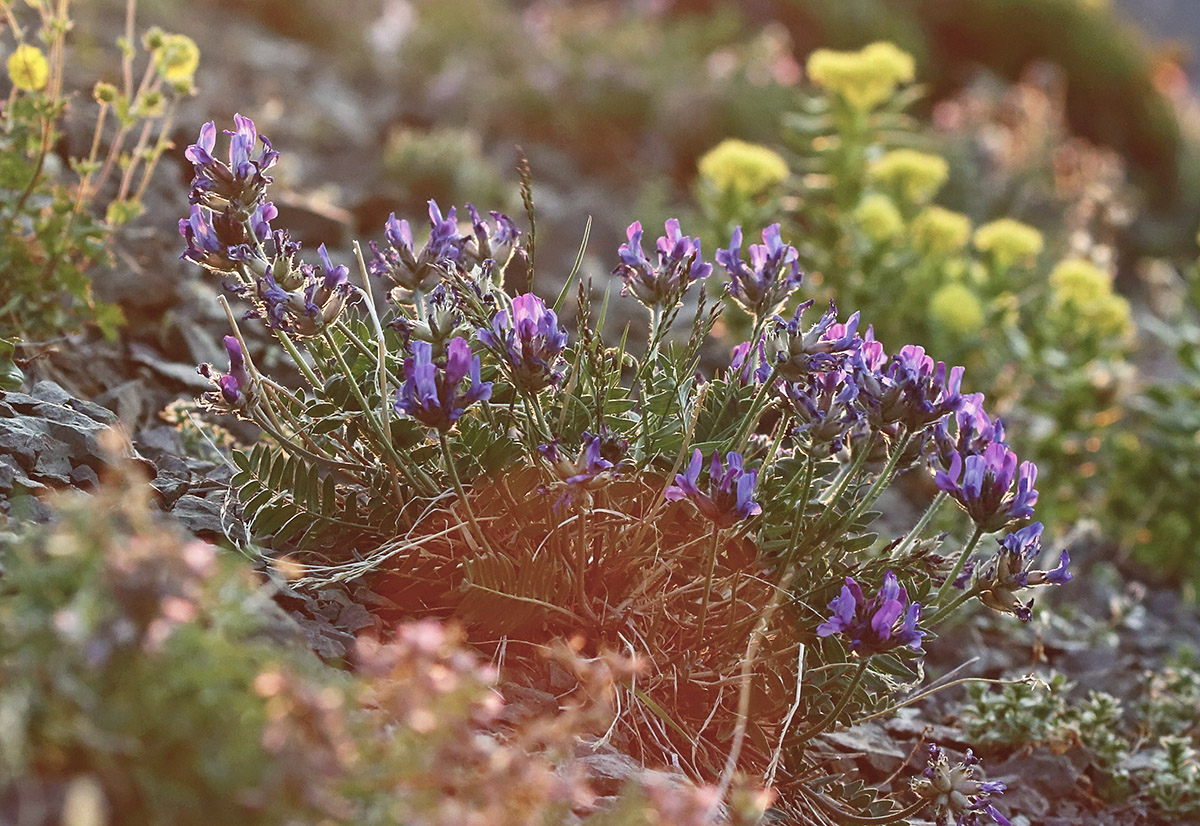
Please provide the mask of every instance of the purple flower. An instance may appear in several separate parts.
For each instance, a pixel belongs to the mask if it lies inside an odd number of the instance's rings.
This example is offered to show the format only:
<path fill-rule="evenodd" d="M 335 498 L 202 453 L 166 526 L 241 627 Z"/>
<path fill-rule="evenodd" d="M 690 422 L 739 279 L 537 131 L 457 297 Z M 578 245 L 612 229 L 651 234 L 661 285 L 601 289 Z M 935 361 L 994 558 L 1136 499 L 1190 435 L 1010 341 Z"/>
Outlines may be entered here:
<path fill-rule="evenodd" d="M 942 467 L 949 468 L 954 452 L 962 456 L 982 455 L 990 444 L 997 443 L 1005 444 L 1005 429 L 1000 419 L 991 419 L 983 408 L 984 395 L 980 392 L 963 396 L 962 405 L 954 414 L 936 424 L 934 431 L 937 455 Z"/>
<path fill-rule="evenodd" d="M 770 379 L 771 369 L 766 357 L 763 340 L 759 339 L 754 350 L 756 358 L 750 358 L 751 342 L 744 342 L 734 347 L 731 354 L 730 373 L 736 376 L 741 386 L 746 386 L 752 383 L 761 384 Z"/>
<path fill-rule="evenodd" d="M 622 294 L 632 294 L 647 307 L 675 305 L 692 282 L 705 278 L 711 274 L 712 266 L 702 260 L 700 239 L 682 235 L 678 219 L 670 219 L 665 223 L 666 235 L 658 237 L 656 245 L 657 261 L 647 257 L 642 245 L 643 231 L 640 222 L 635 222 L 627 228 L 628 241 L 619 248 L 618 253 L 621 263 L 611 271 L 616 275 L 620 275 L 624 283 Z"/>
<path fill-rule="evenodd" d="M 555 504 L 555 508 L 569 507 L 576 498 L 602 486 L 610 480 L 627 447 L 626 442 L 605 432 L 595 435 L 585 431 L 582 435 L 582 445 L 578 455 L 573 461 L 562 454 L 557 441 L 538 446 L 539 452 L 548 460 L 565 490 Z"/>
<path fill-rule="evenodd" d="M 354 288 L 349 282 L 347 266 L 333 264 L 325 246 L 321 245 L 318 250 L 322 263 L 321 268 L 303 263 L 297 270 L 288 269 L 290 290 L 280 284 L 270 269 L 253 286 L 242 291 L 255 302 L 255 307 L 245 317 L 262 317 L 270 329 L 279 329 L 304 337 L 315 335 L 339 316 Z"/>
<path fill-rule="evenodd" d="M 243 263 L 257 257 L 250 243 L 250 239 L 243 224 L 232 217 L 229 212 L 215 213 L 205 206 L 191 205 L 189 218 L 178 220 L 179 234 L 185 239 L 187 246 L 180 258 L 192 261 L 212 271 L 228 273 L 237 271 Z"/>
<path fill-rule="evenodd" d="M 703 462 L 703 455 L 697 448 L 685 473 L 675 475 L 675 485 L 665 488 L 665 498 L 671 501 L 691 499 L 703 516 L 723 528 L 729 527 L 741 520 L 760 514 L 761 506 L 752 499 L 757 479 L 757 470 L 744 471 L 742 456 L 736 452 L 727 452 L 725 464 L 721 462 L 718 452 L 714 451 L 709 469 L 708 493 L 702 492 L 697 485 Z"/>
<path fill-rule="evenodd" d="M 213 154 L 216 140 L 216 125 L 211 121 L 202 126 L 197 143 L 186 148 L 185 157 L 193 164 L 195 176 L 192 182 L 190 202 L 220 208 L 228 205 L 239 217 L 248 217 L 255 207 L 262 202 L 267 186 L 274 180 L 264 173 L 277 162 L 278 155 L 267 138 L 258 135 L 253 121 L 235 113 L 235 131 L 225 133 L 231 136 L 228 164 L 218 161 Z M 255 146 L 261 142 L 262 149 L 255 158 Z"/>
<path fill-rule="evenodd" d="M 742 230 L 740 226 L 735 229 L 728 249 L 719 249 L 715 254 L 716 261 L 725 268 L 730 278 L 729 294 L 744 310 L 758 318 L 775 314 L 802 282 L 797 250 L 781 241 L 780 226 L 777 222 L 762 231 L 763 244 L 749 246 L 750 266 L 741 259 Z"/>
<path fill-rule="evenodd" d="M 824 458 L 842 450 L 848 433 L 862 420 L 862 414 L 856 404 L 858 389 L 851 374 L 844 371 L 831 371 L 823 373 L 811 373 L 797 382 L 783 385 L 783 394 L 791 403 L 792 409 L 800 423 L 793 430 L 793 434 L 805 436 L 808 442 L 807 452 L 817 458 Z"/>
<path fill-rule="evenodd" d="M 1071 559 L 1066 549 L 1061 551 L 1058 566 L 1052 570 L 1033 570 L 1033 566 L 1041 554 L 1042 522 L 1035 522 L 1005 536 L 998 542 L 999 548 L 995 556 L 982 566 L 977 579 L 981 601 L 993 609 L 1013 614 L 1026 623 L 1031 619 L 1033 599 L 1023 604 L 1015 593 L 1023 588 L 1044 585 L 1062 585 L 1074 577 L 1067 569 Z"/>
<path fill-rule="evenodd" d="M 837 308 L 831 301 L 828 311 L 811 327 L 806 330 L 802 322 L 803 313 L 815 303 L 812 299 L 801 304 L 788 322 L 776 316 L 766 342 L 768 360 L 780 377 L 789 382 L 799 381 L 809 373 L 839 370 L 860 347 L 862 341 L 856 334 L 860 314 L 856 312 L 842 325 L 837 324 Z"/>
<path fill-rule="evenodd" d="M 420 253 L 416 253 L 412 232 L 407 220 L 397 220 L 393 212 L 384 226 L 388 245 L 382 252 L 375 242 L 369 242 L 374 256 L 368 267 L 370 274 L 378 276 L 387 276 L 401 288 L 412 291 L 427 291 L 442 278 L 446 271 L 447 262 L 459 261 L 466 238 L 458 233 L 455 209 L 451 207 L 444 218 L 435 200 L 430 200 L 428 204 L 431 229 L 427 240 Z"/>
<path fill-rule="evenodd" d="M 466 207 L 471 217 L 474 237 L 466 240 L 463 249 L 463 256 L 472 264 L 482 263 L 484 260 L 491 259 L 501 266 L 507 263 L 515 247 L 521 233 L 508 216 L 495 211 L 489 212 L 492 222 L 482 218 L 480 214 L 472 204 L 468 203 Z"/>
<path fill-rule="evenodd" d="M 922 612 L 919 603 L 909 603 L 906 591 L 899 583 L 894 573 L 889 570 L 885 574 L 883 583 L 875 597 L 867 601 L 861 588 L 853 578 L 847 577 L 839 595 L 828 604 L 833 616 L 816 628 L 819 637 L 841 634 L 847 638 L 851 652 L 859 656 L 868 656 L 906 645 L 915 650 L 921 650 L 921 641 L 925 632 L 916 628 Z"/>
<path fill-rule="evenodd" d="M 435 358 L 443 357 L 445 353 L 445 343 L 455 335 L 463 321 L 463 316 L 453 293 L 443 284 L 438 284 L 432 291 L 423 297 L 426 309 L 424 318 L 412 319 L 400 313 L 388 325 L 400 332 L 406 347 L 414 339 L 432 343 Z"/>
<path fill-rule="evenodd" d="M 953 367 L 948 374 L 944 362 L 934 362 L 919 345 L 907 345 L 881 369 L 880 364 L 885 356 L 878 342 L 868 346 L 864 343 L 861 357 L 855 361 L 855 378 L 860 390 L 860 398 L 871 425 L 877 427 L 900 422 L 912 433 L 916 433 L 946 415 L 957 411 L 964 404 L 960 389 L 964 367 Z"/>
<path fill-rule="evenodd" d="M 950 467 L 945 471 L 938 471 L 935 476 L 936 485 L 957 501 L 980 529 L 986 532 L 998 531 L 1012 524 L 1032 517 L 1039 494 L 1034 487 L 1037 474 L 1036 466 L 1028 461 L 1019 464 L 1015 453 L 1002 443 L 991 443 L 982 454 L 963 456 L 956 452 L 951 454 Z"/>
<path fill-rule="evenodd" d="M 481 364 L 478 356 L 473 356 L 467 339 L 457 337 L 448 342 L 445 366 L 440 366 L 433 361 L 431 344 L 421 341 L 413 341 L 411 345 L 412 355 L 405 359 L 403 367 L 405 380 L 396 393 L 395 410 L 416 419 L 423 424 L 443 432 L 448 431 L 468 407 L 475 402 L 491 398 L 492 382 L 482 382 L 480 375 Z M 470 384 L 464 388 L 463 381 L 470 375 Z"/>
<path fill-rule="evenodd" d="M 230 361 L 229 371 L 225 374 L 216 373 L 209 364 L 203 364 L 198 367 L 198 373 L 208 379 L 215 385 L 216 389 L 204 395 L 204 401 L 213 408 L 226 411 L 237 411 L 243 409 L 248 402 L 251 389 L 251 381 L 245 366 L 244 354 L 237 339 L 232 336 L 225 336 L 223 341 Z"/>
<path fill-rule="evenodd" d="M 499 310 L 492 319 L 491 329 L 480 329 L 477 334 L 480 341 L 498 352 L 511 369 L 515 384 L 527 392 L 537 392 L 549 385 L 557 384 L 562 375 L 561 368 L 565 363 L 561 356 L 568 342 L 567 332 L 559 325 L 556 314 L 535 294 L 527 293 L 513 298 L 511 311 L 504 309 Z"/>
<path fill-rule="evenodd" d="M 989 822 L 1001 826 L 1011 826 L 1011 822 L 992 805 L 990 798 L 1006 791 L 1006 784 L 998 781 L 987 782 L 975 779 L 975 774 L 980 762 L 969 749 L 963 761 L 951 766 L 948 759 L 938 746 L 930 744 L 929 749 L 929 762 L 921 777 L 913 782 L 912 787 L 915 792 L 935 807 L 938 826 L 984 826 Z"/>

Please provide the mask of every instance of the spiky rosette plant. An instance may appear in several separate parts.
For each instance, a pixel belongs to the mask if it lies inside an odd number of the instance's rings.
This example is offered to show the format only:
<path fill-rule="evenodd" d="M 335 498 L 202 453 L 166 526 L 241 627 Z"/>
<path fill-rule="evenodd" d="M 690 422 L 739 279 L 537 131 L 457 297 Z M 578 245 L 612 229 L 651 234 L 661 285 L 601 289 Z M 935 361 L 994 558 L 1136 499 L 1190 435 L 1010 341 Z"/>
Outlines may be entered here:
<path fill-rule="evenodd" d="M 275 151 L 239 116 L 227 163 L 216 158 L 211 124 L 188 154 L 197 168 L 192 211 L 180 226 L 191 258 L 217 273 L 291 356 L 305 382 L 288 387 L 259 370 L 228 303 L 230 371 L 201 368 L 214 384 L 208 406 L 256 422 L 273 440 L 237 454 L 234 484 L 253 533 L 265 547 L 305 564 L 301 587 L 365 577 L 406 616 L 454 616 L 483 644 L 498 640 L 543 646 L 559 636 L 582 637 L 589 648 L 627 650 L 649 665 L 624 691 L 617 723 L 607 737 L 648 762 L 676 764 L 726 790 L 739 772 L 781 790 L 780 803 L 803 823 L 866 817 L 875 822 L 899 821 L 930 803 L 884 799 L 852 777 L 829 777 L 811 753 L 814 739 L 838 726 L 889 712 L 900 686 L 918 684 L 922 645 L 938 622 L 970 599 L 1011 611 L 1023 586 L 1067 578 L 1030 575 L 1037 544 L 1023 534 L 971 560 L 983 536 L 1022 527 L 1037 499 L 1032 470 L 1015 467 L 1001 427 L 983 428 L 982 397 L 961 394 L 962 375 L 912 345 L 889 355 L 855 314 L 844 319 L 834 305 L 810 322 L 805 301 L 789 320 L 774 315 L 802 285 L 795 254 L 771 227 L 745 264 L 737 239 L 719 256 L 755 316 L 755 338 L 738 348 L 739 360 L 712 376 L 699 375 L 700 350 L 721 310 L 701 296 L 687 337 L 672 335 L 685 295 L 714 270 L 675 220 L 647 253 L 641 225 L 631 226 L 612 273 L 648 312 L 647 346 L 642 356 L 604 342 L 589 299 L 594 284 L 575 269 L 552 304 L 530 291 L 513 297 L 504 287 L 508 261 L 534 259 L 511 219 L 494 213 L 489 223 L 472 206 L 469 231 L 431 202 L 427 237 L 393 216 L 370 264 L 358 253 L 356 280 L 322 248 L 319 265 L 304 263 L 265 197 Z M 877 534 L 875 503 L 899 474 L 933 472 L 946 492 L 903 537 Z M 953 497 L 976 525 L 971 541 L 944 558 L 924 532 L 934 509 Z M 574 336 L 559 319 L 573 284 L 578 290 Z"/>

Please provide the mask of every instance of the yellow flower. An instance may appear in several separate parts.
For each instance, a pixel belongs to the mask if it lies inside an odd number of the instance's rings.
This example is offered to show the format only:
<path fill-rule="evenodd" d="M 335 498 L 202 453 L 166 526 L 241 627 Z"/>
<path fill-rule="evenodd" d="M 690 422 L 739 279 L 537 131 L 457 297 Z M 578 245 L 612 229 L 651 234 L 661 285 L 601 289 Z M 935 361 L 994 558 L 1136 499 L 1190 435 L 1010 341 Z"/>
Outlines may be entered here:
<path fill-rule="evenodd" d="M 974 234 L 974 242 L 977 249 L 991 255 L 993 261 L 999 269 L 1005 270 L 1018 263 L 1028 263 L 1043 250 L 1043 239 L 1039 230 L 1010 218 L 1003 218 L 979 227 Z"/>
<path fill-rule="evenodd" d="M 7 69 L 13 84 L 16 88 L 27 91 L 38 91 L 45 87 L 49 77 L 49 65 L 41 50 L 36 47 L 26 44 L 20 44 L 7 61 Z"/>
<path fill-rule="evenodd" d="M 1105 338 L 1126 336 L 1132 329 L 1130 302 L 1113 292 L 1111 278 L 1108 273 L 1088 261 L 1073 259 L 1061 262 L 1054 268 L 1049 277 L 1051 292 L 1051 311 L 1063 323 L 1075 323 L 1081 335 Z"/>
<path fill-rule="evenodd" d="M 810 54 L 806 67 L 808 75 L 814 84 L 845 99 L 853 107 L 860 110 L 870 110 L 890 97 L 900 83 L 912 82 L 916 73 L 913 57 L 889 42 L 876 42 L 856 52 L 848 52 L 819 49 Z"/>
<path fill-rule="evenodd" d="M 911 227 L 911 234 L 914 247 L 923 254 L 944 256 L 956 253 L 964 247 L 970 238 L 971 226 L 968 216 L 936 206 L 928 206 L 914 218 Z"/>
<path fill-rule="evenodd" d="M 934 324 L 958 336 L 966 336 L 980 331 L 984 324 L 984 310 L 981 301 L 971 289 L 960 283 L 952 283 L 941 286 L 930 298 L 929 313 Z"/>
<path fill-rule="evenodd" d="M 751 197 L 764 193 L 785 180 L 789 172 L 786 161 L 778 154 L 767 147 L 735 139 L 727 139 L 706 153 L 700 160 L 698 165 L 701 176 L 723 192 L 731 192 L 743 197 Z"/>
<path fill-rule="evenodd" d="M 863 198 L 854 211 L 854 217 L 868 238 L 877 243 L 882 243 L 895 237 L 904 229 L 904 223 L 901 214 L 890 198 L 881 194 L 869 194 Z"/>
<path fill-rule="evenodd" d="M 198 68 L 200 55 L 197 45 L 190 37 L 182 34 L 167 34 L 162 39 L 161 47 L 155 53 L 155 61 L 159 73 L 167 82 L 177 85 L 190 85 Z"/>
<path fill-rule="evenodd" d="M 870 177 L 895 189 L 907 200 L 914 203 L 922 203 L 932 197 L 947 179 L 949 170 L 947 162 L 939 156 L 908 149 L 899 149 L 888 152 L 871 164 L 868 171 Z"/>

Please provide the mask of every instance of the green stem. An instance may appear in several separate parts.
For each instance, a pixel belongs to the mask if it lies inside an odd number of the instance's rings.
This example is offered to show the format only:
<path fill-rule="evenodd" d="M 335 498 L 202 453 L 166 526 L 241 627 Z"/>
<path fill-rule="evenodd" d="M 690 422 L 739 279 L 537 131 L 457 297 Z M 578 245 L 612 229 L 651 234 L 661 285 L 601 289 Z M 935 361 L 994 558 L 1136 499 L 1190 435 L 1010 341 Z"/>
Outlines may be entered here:
<path fill-rule="evenodd" d="M 911 440 L 911 436 L 906 433 L 900 440 L 885 466 L 867 493 L 859 502 L 844 523 L 850 526 L 874 502 L 894 477 L 896 469 Z"/>
<path fill-rule="evenodd" d="M 977 526 L 970 540 L 962 551 L 950 573 L 938 591 L 933 602 L 941 606 L 946 596 L 953 587 L 953 583 L 961 572 L 967 560 L 984 533 L 983 528 Z M 939 610 L 935 617 L 944 612 Z"/>
<path fill-rule="evenodd" d="M 765 407 L 764 402 L 773 386 L 776 376 L 776 368 L 772 367 L 771 372 L 766 381 L 761 384 L 752 399 L 750 409 L 738 430 L 733 441 L 738 452 L 743 452 L 750 435 Z"/>
<path fill-rule="evenodd" d="M 458 498 L 462 504 L 472 531 L 483 548 L 489 553 L 494 553 L 486 536 L 477 521 L 457 471 L 445 433 L 439 430 L 438 436 L 445 464 Z"/>
<path fill-rule="evenodd" d="M 282 330 L 276 330 L 277 336 L 297 366 L 314 389 L 323 390 L 325 385 L 317 376 L 286 332 Z"/>
<path fill-rule="evenodd" d="M 924 622 L 927 627 L 931 627 L 937 623 L 948 617 L 961 605 L 977 595 L 978 591 L 974 588 L 967 589 L 953 601 L 944 607 L 939 609 Z"/>
<path fill-rule="evenodd" d="M 798 741 L 806 742 L 816 735 L 824 731 L 830 724 L 835 722 L 838 717 L 848 704 L 861 681 L 869 661 L 868 656 L 859 660 L 848 686 L 842 691 L 842 695 L 833 708 L 828 714 L 816 723 L 810 726 L 797 736 Z"/>
<path fill-rule="evenodd" d="M 589 543 L 587 533 L 587 511 L 581 506 L 578 511 L 579 519 L 579 533 L 575 557 L 576 567 L 576 600 L 579 611 L 591 621 L 595 621 L 595 616 L 591 609 L 586 596 L 585 581 L 587 569 Z"/>
<path fill-rule="evenodd" d="M 713 526 L 712 539 L 710 544 L 705 582 L 705 588 L 702 606 L 698 638 L 703 645 L 712 584 L 714 575 L 720 531 L 718 524 L 714 521 Z"/>
<path fill-rule="evenodd" d="M 946 491 L 939 491 L 919 520 L 892 553 L 893 558 L 900 558 L 910 545 L 915 542 L 948 497 Z"/>

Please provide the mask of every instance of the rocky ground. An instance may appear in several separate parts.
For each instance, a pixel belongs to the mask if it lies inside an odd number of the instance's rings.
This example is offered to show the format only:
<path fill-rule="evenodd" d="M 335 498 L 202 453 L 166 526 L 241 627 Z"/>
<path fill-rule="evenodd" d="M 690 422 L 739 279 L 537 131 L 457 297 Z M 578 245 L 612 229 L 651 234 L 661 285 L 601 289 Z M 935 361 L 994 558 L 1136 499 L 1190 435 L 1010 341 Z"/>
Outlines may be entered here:
<path fill-rule="evenodd" d="M 198 41 L 205 56 L 199 95 L 181 107 L 174 149 L 147 198 L 147 216 L 116 245 L 116 266 L 97 275 L 97 292 L 123 305 L 130 323 L 119 343 L 73 336 L 27 352 L 28 393 L 0 393 L 0 506 L 19 520 L 40 520 L 47 516 L 36 495 L 53 488 L 94 486 L 103 463 L 98 432 L 119 423 L 134 436 L 135 451 L 148 469 L 162 506 L 199 537 L 245 541 L 244 528 L 226 486 L 231 469 L 221 461 L 189 458 L 180 434 L 157 415 L 174 399 L 189 399 L 207 387 L 194 365 L 222 361 L 218 345 L 226 323 L 214 300 L 219 284 L 178 259 L 177 217 L 184 212 L 190 170 L 181 153 L 204 120 L 228 121 L 235 110 L 252 115 L 284 154 L 279 171 L 281 219 L 310 249 L 324 241 L 344 255 L 352 238 L 374 238 L 385 214 L 399 203 L 413 209 L 413 196 L 388 186 L 381 172 L 381 142 L 388 125 L 403 114 L 378 71 L 347 71 L 325 57 L 325 45 L 270 28 L 274 6 L 265 3 L 190 4 L 184 29 Z M 1172 591 L 1150 591 L 1103 560 L 1109 555 L 1101 542 L 1086 540 L 1071 554 L 1078 563 L 1076 580 L 1054 597 L 1052 609 L 1024 628 L 1009 618 L 980 617 L 966 621 L 929 646 L 929 671 L 935 675 L 976 657 L 964 675 L 1012 678 L 1046 666 L 1062 672 L 1081 687 L 1100 688 L 1132 703 L 1146 676 L 1182 650 L 1199 657 L 1200 617 Z M 1079 748 L 1060 753 L 1038 747 L 986 753 L 988 776 L 1010 784 L 1001 807 L 1018 824 L 1147 824 L 1165 822 L 1139 803 L 1108 807 L 1099 796 Z M 901 768 L 923 764 L 922 740 L 964 751 L 969 745 L 956 718 L 962 695 L 956 688 L 888 719 L 827 736 L 831 759 L 854 763 L 868 780 L 900 787 L 911 774 Z M 280 585 L 278 602 L 291 618 L 280 620 L 325 658 L 339 659 L 357 634 L 378 624 L 378 597 L 355 585 L 302 594 Z M 573 192 L 564 188 L 568 174 L 549 169 L 542 192 L 559 216 L 546 224 L 546 257 L 569 262 L 586 214 L 612 212 L 614 193 L 586 180 Z M 515 679 L 507 687 L 512 715 L 555 708 L 564 688 L 548 673 Z M 588 757 L 600 793 L 614 793 L 620 781 L 640 769 L 614 750 Z M 100 3 L 86 26 L 116 32 L 120 16 Z M 615 239 L 600 237 L 592 249 L 615 249 Z M 348 14 L 371 7 L 349 3 Z"/>

